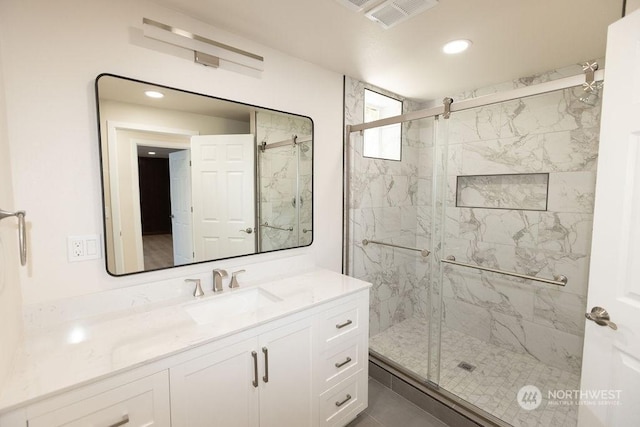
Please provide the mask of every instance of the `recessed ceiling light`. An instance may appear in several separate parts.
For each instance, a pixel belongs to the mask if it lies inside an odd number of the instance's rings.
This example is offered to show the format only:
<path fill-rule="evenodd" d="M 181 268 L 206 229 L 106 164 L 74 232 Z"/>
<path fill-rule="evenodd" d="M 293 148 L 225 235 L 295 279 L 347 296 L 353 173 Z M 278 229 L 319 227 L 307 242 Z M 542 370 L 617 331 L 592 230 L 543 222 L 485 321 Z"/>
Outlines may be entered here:
<path fill-rule="evenodd" d="M 146 96 L 150 97 L 151 98 L 162 98 L 165 96 L 161 92 L 149 90 L 144 92 Z"/>
<path fill-rule="evenodd" d="M 471 40 L 462 39 L 458 40 L 450 41 L 443 46 L 443 52 L 447 54 L 455 54 L 460 53 L 468 49 L 468 47 L 472 44 Z"/>
<path fill-rule="evenodd" d="M 69 333 L 67 337 L 67 342 L 71 344 L 75 344 L 80 343 L 86 340 L 87 338 L 87 333 L 86 331 L 83 327 L 79 326 L 75 326 Z"/>
<path fill-rule="evenodd" d="M 156 152 L 154 151 L 149 151 L 148 154 L 151 155 L 156 155 Z"/>

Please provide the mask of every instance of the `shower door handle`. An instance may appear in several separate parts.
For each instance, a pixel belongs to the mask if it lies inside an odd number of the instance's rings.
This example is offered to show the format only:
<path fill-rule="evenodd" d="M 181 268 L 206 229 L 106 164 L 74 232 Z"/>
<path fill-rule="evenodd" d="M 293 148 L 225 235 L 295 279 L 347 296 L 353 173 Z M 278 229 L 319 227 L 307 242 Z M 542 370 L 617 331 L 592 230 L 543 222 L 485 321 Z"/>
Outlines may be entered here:
<path fill-rule="evenodd" d="M 601 326 L 609 326 L 612 330 L 617 330 L 617 326 L 614 322 L 610 321 L 610 317 L 608 312 L 602 307 L 594 306 L 590 313 L 586 313 L 585 317 Z"/>

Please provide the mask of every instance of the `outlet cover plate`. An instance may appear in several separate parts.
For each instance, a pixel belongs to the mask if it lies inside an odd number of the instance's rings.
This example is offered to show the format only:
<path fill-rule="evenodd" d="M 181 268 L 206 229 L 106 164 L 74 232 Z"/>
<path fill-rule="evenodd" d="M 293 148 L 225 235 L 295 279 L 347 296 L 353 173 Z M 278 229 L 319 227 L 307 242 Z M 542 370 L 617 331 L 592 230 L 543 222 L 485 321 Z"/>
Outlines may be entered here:
<path fill-rule="evenodd" d="M 74 262 L 101 258 L 101 252 L 100 235 L 77 235 L 73 236 L 68 236 L 67 241 L 68 262 Z"/>

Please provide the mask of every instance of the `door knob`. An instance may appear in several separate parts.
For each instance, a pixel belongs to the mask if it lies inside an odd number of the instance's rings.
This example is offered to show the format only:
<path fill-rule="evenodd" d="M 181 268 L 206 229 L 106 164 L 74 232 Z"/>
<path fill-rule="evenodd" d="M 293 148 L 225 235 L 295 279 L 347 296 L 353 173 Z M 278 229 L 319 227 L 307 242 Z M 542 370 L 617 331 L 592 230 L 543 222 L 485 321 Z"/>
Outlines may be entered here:
<path fill-rule="evenodd" d="M 610 317 L 608 312 L 602 307 L 594 306 L 590 313 L 586 313 L 585 317 L 601 326 L 608 326 L 613 329 L 617 331 L 617 326 L 614 322 L 610 321 Z"/>
<path fill-rule="evenodd" d="M 243 232 L 248 234 L 252 234 L 253 230 L 251 227 L 249 227 L 245 229 L 241 229 L 240 232 Z"/>

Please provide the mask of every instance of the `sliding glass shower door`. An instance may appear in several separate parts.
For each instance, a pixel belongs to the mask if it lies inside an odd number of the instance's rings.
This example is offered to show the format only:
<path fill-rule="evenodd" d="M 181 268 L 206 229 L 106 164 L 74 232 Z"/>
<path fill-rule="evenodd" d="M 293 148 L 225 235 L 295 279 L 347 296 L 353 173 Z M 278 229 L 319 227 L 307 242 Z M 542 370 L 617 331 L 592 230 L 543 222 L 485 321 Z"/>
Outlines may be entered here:
<path fill-rule="evenodd" d="M 442 310 L 442 324 L 439 386 L 505 422 L 515 425 L 577 425 L 577 402 L 553 402 L 544 398 L 552 390 L 579 390 L 583 334 L 598 147 L 600 105 L 598 96 L 586 96 L 581 88 L 571 88 L 454 113 L 449 118 L 446 176 L 447 188 L 442 217 L 445 225 L 442 230 L 441 275 L 432 282 L 432 286 L 441 286 Z M 537 387 L 542 397 L 535 409 L 524 407 L 517 399 L 518 392 L 529 386 Z"/>
<path fill-rule="evenodd" d="M 400 160 L 395 161 L 363 156 L 364 135 L 353 134 L 350 140 L 348 159 L 348 236 L 348 274 L 373 283 L 370 299 L 370 349 L 380 357 L 411 372 L 425 382 L 429 377 L 429 320 L 432 310 L 430 303 L 432 259 L 431 255 L 433 226 L 432 211 L 434 142 L 437 125 L 434 117 L 402 123 Z"/>
<path fill-rule="evenodd" d="M 363 136 L 353 132 L 347 152 L 347 180 L 346 262 L 348 274 L 373 283 L 370 311 L 370 349 L 373 356 L 439 391 L 453 397 L 497 423 L 517 425 L 577 425 L 577 402 L 540 400 L 535 409 L 518 403 L 518 393 L 535 386 L 544 398 L 550 391 L 579 389 L 599 129 L 600 103 L 598 95 L 587 95 L 577 87 L 451 113 L 448 119 L 439 116 L 402 123 L 402 156 L 400 162 L 362 157 Z"/>

